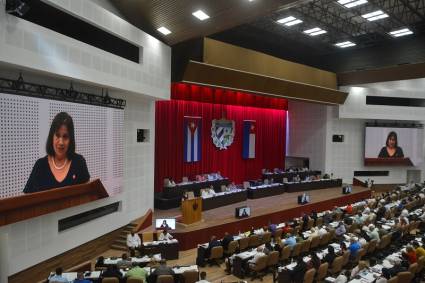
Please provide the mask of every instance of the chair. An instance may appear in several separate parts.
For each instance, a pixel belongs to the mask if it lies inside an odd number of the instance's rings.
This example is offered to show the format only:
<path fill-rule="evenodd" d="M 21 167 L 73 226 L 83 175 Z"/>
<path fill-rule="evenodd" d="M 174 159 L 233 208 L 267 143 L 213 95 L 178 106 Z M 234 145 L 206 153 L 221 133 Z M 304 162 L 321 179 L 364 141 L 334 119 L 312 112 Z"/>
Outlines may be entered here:
<path fill-rule="evenodd" d="M 319 246 L 323 246 L 327 245 L 330 239 L 330 235 L 328 231 L 327 233 L 324 234 L 320 240 Z"/>
<path fill-rule="evenodd" d="M 243 183 L 243 187 L 244 189 L 248 189 L 250 187 L 250 183 L 248 181 L 244 181 Z"/>
<path fill-rule="evenodd" d="M 377 239 L 374 239 L 370 241 L 369 244 L 367 251 L 367 254 L 372 254 L 376 249 L 378 243 Z"/>
<path fill-rule="evenodd" d="M 271 232 L 268 232 L 264 233 L 262 237 L 262 241 L 263 243 L 267 243 L 271 241 L 272 232 L 271 234 Z"/>
<path fill-rule="evenodd" d="M 227 187 L 225 186 L 227 185 L 221 185 L 221 192 L 225 192 Z"/>
<path fill-rule="evenodd" d="M 310 230 L 314 225 L 314 219 L 312 218 L 310 218 L 307 223 L 307 230 Z"/>
<path fill-rule="evenodd" d="M 226 250 L 224 250 L 224 254 L 228 256 L 229 256 L 235 253 L 238 248 L 239 244 L 238 241 L 234 240 L 230 242 Z"/>
<path fill-rule="evenodd" d="M 288 260 L 291 254 L 291 247 L 289 246 L 284 246 L 282 249 L 280 257 L 279 261 L 284 262 Z"/>
<path fill-rule="evenodd" d="M 339 273 L 342 269 L 343 260 L 343 256 L 339 256 L 335 258 L 332 264 L 332 266 L 330 270 L 328 271 L 333 275 Z"/>
<path fill-rule="evenodd" d="M 128 279 L 127 277 L 126 283 L 144 283 L 143 279 L 139 278 L 129 277 Z"/>
<path fill-rule="evenodd" d="M 187 176 L 183 176 L 185 177 L 182 177 L 182 181 L 183 183 L 187 183 L 189 181 Z"/>
<path fill-rule="evenodd" d="M 392 278 L 388 279 L 387 283 L 398 283 L 398 277 L 397 276 L 393 276 L 395 277 L 390 277 Z"/>
<path fill-rule="evenodd" d="M 346 250 L 342 256 L 343 257 L 343 261 L 342 266 L 344 267 L 348 264 L 350 256 L 350 251 L 347 250 L 347 252 Z"/>
<path fill-rule="evenodd" d="M 304 254 L 303 255 L 308 253 L 310 249 L 311 244 L 311 240 L 305 240 L 302 242 L 302 246 L 301 249 L 300 254 Z"/>
<path fill-rule="evenodd" d="M 210 264 L 214 264 L 213 263 L 219 266 L 220 266 L 218 260 L 222 259 L 223 255 L 223 247 L 221 246 L 216 246 L 211 249 L 211 253 L 209 258 Z"/>
<path fill-rule="evenodd" d="M 418 268 L 416 272 L 417 273 L 423 272 L 421 271 L 423 270 L 425 263 L 425 256 L 421 256 L 421 258 L 420 256 L 417 262 L 418 264 Z"/>
<path fill-rule="evenodd" d="M 277 266 L 279 262 L 279 252 L 277 251 L 271 251 L 268 257 L 267 264 L 267 268 L 271 269 L 271 270 L 275 271 Z"/>
<path fill-rule="evenodd" d="M 319 227 L 321 227 L 323 224 L 323 217 L 318 217 L 320 218 L 317 218 L 316 222 L 316 226 Z"/>
<path fill-rule="evenodd" d="M 250 238 L 246 237 L 242 238 L 239 241 L 239 248 L 241 251 L 246 250 L 249 246 L 249 244 Z"/>
<path fill-rule="evenodd" d="M 270 184 L 269 183 L 269 180 L 268 179 L 264 179 L 263 183 L 266 185 Z"/>
<path fill-rule="evenodd" d="M 303 283 L 313 283 L 314 278 L 316 271 L 313 267 L 312 269 L 310 269 L 306 272 L 304 276 L 304 280 Z"/>
<path fill-rule="evenodd" d="M 142 241 L 145 242 L 150 242 L 154 241 L 153 233 L 151 232 L 146 232 L 142 233 Z"/>
<path fill-rule="evenodd" d="M 352 261 L 353 264 L 357 264 L 362 258 L 365 254 L 366 252 L 364 248 L 360 248 L 357 252 L 356 256 L 355 257 Z"/>
<path fill-rule="evenodd" d="M 111 278 L 103 278 L 101 282 L 104 283 L 119 283 L 119 279 L 118 278 L 114 278 L 110 277 Z"/>
<path fill-rule="evenodd" d="M 418 263 L 413 263 L 409 265 L 408 272 L 411 272 L 413 275 L 416 274 L 418 267 Z"/>
<path fill-rule="evenodd" d="M 260 256 L 257 261 L 254 265 L 250 265 L 250 268 L 253 273 L 251 280 L 253 281 L 255 278 L 259 278 L 262 282 L 264 274 L 262 273 L 267 267 L 268 256 Z"/>
<path fill-rule="evenodd" d="M 292 250 L 291 257 L 295 257 L 299 256 L 301 251 L 302 245 L 302 243 L 296 243 L 296 244 L 293 248 Z"/>
<path fill-rule="evenodd" d="M 199 275 L 198 271 L 192 270 L 188 270 L 183 272 L 184 283 L 194 283 L 198 281 L 199 279 Z M 127 282 L 128 283 L 128 279 Z"/>
<path fill-rule="evenodd" d="M 281 238 L 283 231 L 282 229 L 277 229 L 274 234 L 274 238 L 277 239 L 277 238 Z"/>
<path fill-rule="evenodd" d="M 254 234 L 249 237 L 249 246 L 250 248 L 257 247 L 261 244 L 261 242 L 259 236 Z"/>
<path fill-rule="evenodd" d="M 169 186 L 170 180 L 169 178 L 164 178 L 163 183 L 164 187 L 165 187 Z"/>
<path fill-rule="evenodd" d="M 407 272 L 399 272 L 397 275 L 397 280 L 398 282 L 407 283 L 411 282 L 412 278 L 413 280 L 414 275 L 410 272 L 406 271 Z"/>
<path fill-rule="evenodd" d="M 317 271 L 316 278 L 316 282 L 321 282 L 327 276 L 328 268 L 329 264 L 326 262 L 327 263 L 322 263 L 319 267 Z"/>
<path fill-rule="evenodd" d="M 171 275 L 159 275 L 157 278 L 156 283 L 174 283 L 174 277 Z M 104 283 L 104 281 L 101 282 Z M 118 281 L 116 282 L 118 283 Z"/>
<path fill-rule="evenodd" d="M 320 243 L 320 236 L 314 236 L 311 240 L 310 249 L 314 249 L 318 247 Z"/>

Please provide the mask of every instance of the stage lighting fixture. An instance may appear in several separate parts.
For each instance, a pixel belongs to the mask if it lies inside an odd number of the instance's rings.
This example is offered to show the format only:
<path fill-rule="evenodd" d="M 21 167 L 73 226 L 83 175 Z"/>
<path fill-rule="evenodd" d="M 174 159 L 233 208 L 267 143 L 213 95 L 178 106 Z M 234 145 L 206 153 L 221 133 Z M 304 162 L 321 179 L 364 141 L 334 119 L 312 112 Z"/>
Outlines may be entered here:
<path fill-rule="evenodd" d="M 23 16 L 29 11 L 30 7 L 28 4 L 20 0 L 7 0 L 6 3 L 6 12 L 9 13 L 13 14 L 15 13 L 18 15 L 22 17 Z"/>

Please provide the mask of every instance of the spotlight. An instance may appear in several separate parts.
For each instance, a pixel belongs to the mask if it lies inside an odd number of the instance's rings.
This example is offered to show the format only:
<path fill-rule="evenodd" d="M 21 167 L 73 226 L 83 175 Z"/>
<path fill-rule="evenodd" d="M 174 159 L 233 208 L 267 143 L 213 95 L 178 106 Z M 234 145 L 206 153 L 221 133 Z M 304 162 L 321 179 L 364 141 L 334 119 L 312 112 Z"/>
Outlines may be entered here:
<path fill-rule="evenodd" d="M 29 11 L 30 7 L 27 3 L 23 2 L 20 0 L 7 0 L 6 3 L 6 12 L 11 14 L 15 13 L 20 16 L 22 17 L 23 16 Z"/>

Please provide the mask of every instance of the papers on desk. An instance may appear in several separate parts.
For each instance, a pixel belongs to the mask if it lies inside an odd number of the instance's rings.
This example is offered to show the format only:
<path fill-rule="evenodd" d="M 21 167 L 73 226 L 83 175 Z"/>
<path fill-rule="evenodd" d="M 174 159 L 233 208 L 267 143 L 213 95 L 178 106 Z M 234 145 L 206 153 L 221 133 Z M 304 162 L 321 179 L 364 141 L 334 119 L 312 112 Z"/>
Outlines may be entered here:
<path fill-rule="evenodd" d="M 146 246 L 150 246 L 162 244 L 165 244 L 178 243 L 178 240 L 176 239 L 172 239 L 170 240 L 160 241 L 144 242 L 143 245 Z"/>
<path fill-rule="evenodd" d="M 101 271 L 93 271 L 89 272 L 85 272 L 84 275 L 85 275 L 84 278 L 87 279 L 97 279 L 100 277 L 101 273 Z M 70 282 L 73 282 L 76 278 L 77 280 L 77 272 L 65 272 L 61 274 L 64 277 Z M 53 272 L 49 275 L 49 279 L 50 278 L 56 274 Z M 86 275 L 87 273 L 87 277 Z"/>
<path fill-rule="evenodd" d="M 248 258 L 254 257 L 257 252 L 258 251 L 254 250 L 252 251 L 247 251 L 237 254 L 236 256 L 242 259 L 243 260 L 250 259 Z"/>
<path fill-rule="evenodd" d="M 337 279 L 332 277 L 328 276 L 330 277 L 326 277 L 325 280 L 327 282 L 333 282 Z"/>
<path fill-rule="evenodd" d="M 175 273 L 176 274 L 182 274 L 186 271 L 198 271 L 198 266 L 196 265 L 192 265 L 190 266 L 184 266 L 174 267 L 173 270 Z"/>
<path fill-rule="evenodd" d="M 130 261 L 132 262 L 143 263 L 148 263 L 153 259 L 157 261 L 160 261 L 161 259 L 161 254 L 156 254 L 151 258 L 146 255 L 142 257 L 130 257 Z M 116 259 L 109 258 L 105 258 L 104 260 L 104 264 L 107 265 L 112 265 L 116 264 L 123 259 L 121 258 L 114 258 Z"/>
<path fill-rule="evenodd" d="M 253 190 L 257 189 L 261 189 L 274 187 L 282 185 L 281 183 L 275 183 L 266 185 L 253 186 L 249 187 L 249 189 L 253 189 Z"/>

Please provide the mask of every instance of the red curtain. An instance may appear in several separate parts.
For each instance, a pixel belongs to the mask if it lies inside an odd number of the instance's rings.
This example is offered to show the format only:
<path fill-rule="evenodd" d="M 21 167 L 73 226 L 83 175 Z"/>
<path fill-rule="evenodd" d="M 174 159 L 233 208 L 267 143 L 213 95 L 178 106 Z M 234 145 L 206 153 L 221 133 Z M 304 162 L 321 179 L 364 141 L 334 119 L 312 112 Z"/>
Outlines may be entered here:
<path fill-rule="evenodd" d="M 171 98 L 177 100 L 195 101 L 209 103 L 231 105 L 249 106 L 272 109 L 287 110 L 287 99 L 259 95 L 248 93 L 219 88 L 215 88 L 185 83 L 172 83 L 171 90 Z"/>
<path fill-rule="evenodd" d="M 220 171 L 222 175 L 237 183 L 241 183 L 246 180 L 261 178 L 261 168 L 284 168 L 285 148 L 286 116 L 286 111 L 273 109 L 195 102 L 178 100 L 156 102 L 155 125 L 155 191 L 161 191 L 164 177 L 172 177 L 176 182 L 180 182 L 183 176 L 193 179 L 195 175 L 200 174 Z M 183 137 L 184 116 L 202 116 L 202 159 L 198 162 L 188 163 L 184 162 L 183 149 L 184 142 Z M 235 136 L 233 144 L 226 150 L 220 150 L 213 144 L 211 136 L 211 124 L 213 119 L 220 119 L 224 117 L 235 122 Z M 243 120 L 256 120 L 256 158 L 247 160 L 242 158 L 242 134 Z"/>

